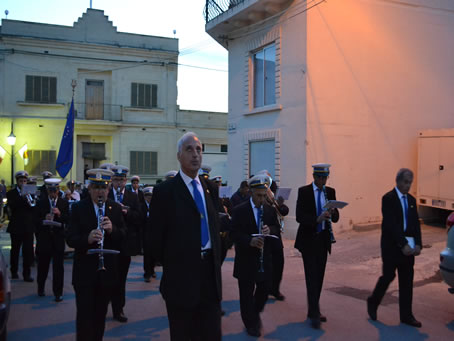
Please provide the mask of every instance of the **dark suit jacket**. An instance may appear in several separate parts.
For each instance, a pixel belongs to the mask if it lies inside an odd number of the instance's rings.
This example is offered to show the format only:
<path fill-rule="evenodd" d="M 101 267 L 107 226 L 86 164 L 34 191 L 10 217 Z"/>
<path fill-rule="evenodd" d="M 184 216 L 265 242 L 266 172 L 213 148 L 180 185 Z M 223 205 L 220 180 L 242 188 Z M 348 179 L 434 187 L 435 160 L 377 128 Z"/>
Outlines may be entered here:
<path fill-rule="evenodd" d="M 233 276 L 239 279 L 250 280 L 255 279 L 260 266 L 260 249 L 250 246 L 250 242 L 252 238 L 252 234 L 258 233 L 258 228 L 252 207 L 249 200 L 240 204 L 233 209 L 232 226 L 231 237 L 235 244 L 235 259 Z M 280 229 L 275 209 L 267 205 L 263 205 L 263 224 L 269 226 L 272 234 L 276 235 Z M 265 273 L 271 274 L 271 255 L 270 247 L 271 237 L 265 238 L 264 255 L 264 265 Z"/>
<path fill-rule="evenodd" d="M 296 219 L 299 224 L 299 228 L 298 229 L 294 247 L 300 251 L 304 248 L 312 244 L 312 238 L 314 238 L 316 234 L 317 222 L 317 213 L 313 188 L 312 183 L 310 184 L 299 188 L 298 193 L 296 209 Z M 335 188 L 325 186 L 328 200 L 336 200 Z M 326 239 L 326 244 L 329 251 L 331 250 L 331 243 L 328 232 L 323 234 Z M 331 221 L 336 223 L 339 219 L 339 213 L 336 208 L 335 211 L 332 215 Z M 325 230 L 327 227 L 328 222 L 325 222 Z"/>
<path fill-rule="evenodd" d="M 161 293 L 168 304 L 189 308 L 195 307 L 200 300 L 202 262 L 201 257 L 201 231 L 200 214 L 194 201 L 179 172 L 175 177 L 164 182 L 154 187 L 151 205 L 151 247 L 153 258 L 162 263 L 163 267 L 163 274 L 160 286 Z M 222 299 L 221 280 L 221 254 L 219 230 L 218 204 L 217 190 L 214 184 L 199 177 L 203 188 L 208 216 L 209 228 L 214 261 L 214 273 L 218 298 Z"/>
<path fill-rule="evenodd" d="M 94 285 L 100 281 L 107 285 L 114 285 L 118 280 L 118 255 L 106 254 L 104 260 L 106 271 L 102 274 L 97 271 L 99 258 L 97 254 L 88 255 L 87 250 L 99 247 L 97 243 L 88 244 L 88 236 L 91 231 L 96 228 L 98 223 L 93 203 L 90 198 L 88 198 L 73 204 L 70 216 L 67 237 L 67 244 L 75 250 L 73 266 L 73 272 L 72 283 L 74 286 L 81 285 Z M 105 205 L 105 215 L 112 221 L 112 234 L 105 234 L 104 243 L 104 248 L 107 249 L 121 250 L 126 233 L 126 229 L 124 223 L 120 205 L 108 199 Z"/>
<path fill-rule="evenodd" d="M 404 236 L 414 237 L 416 245 L 419 245 L 422 249 L 422 242 L 420 225 L 415 198 L 409 194 L 407 194 L 408 207 L 408 219 L 406 232 L 404 229 L 403 212 L 401 202 L 395 188 L 382 197 L 382 213 L 383 217 L 382 224 L 381 249 L 383 258 L 390 257 L 395 257 L 403 255 L 401 251 L 402 247 L 408 243 Z"/>
<path fill-rule="evenodd" d="M 28 203 L 26 199 L 20 195 L 16 188 L 15 188 L 7 192 L 7 196 L 8 206 L 11 211 L 11 215 L 7 230 L 8 233 L 24 234 L 25 233 L 33 233 L 35 229 L 36 215 L 35 216 L 36 207 L 31 207 Z"/>
<path fill-rule="evenodd" d="M 125 242 L 123 250 L 124 254 L 131 256 L 137 255 L 141 249 L 139 235 L 139 231 L 141 227 L 142 220 L 142 216 L 141 209 L 138 197 L 135 193 L 125 189 L 122 204 L 129 207 L 128 211 L 124 219 L 126 226 L 127 230 Z M 108 197 L 113 201 L 115 201 L 113 190 L 111 189 L 109 192 Z"/>

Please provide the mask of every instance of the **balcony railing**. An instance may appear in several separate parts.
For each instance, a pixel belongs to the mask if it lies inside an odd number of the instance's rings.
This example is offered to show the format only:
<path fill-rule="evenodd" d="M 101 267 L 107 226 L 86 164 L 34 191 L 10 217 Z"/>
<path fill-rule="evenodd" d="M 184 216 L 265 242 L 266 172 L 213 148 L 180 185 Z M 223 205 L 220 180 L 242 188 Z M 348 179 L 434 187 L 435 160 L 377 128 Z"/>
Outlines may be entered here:
<path fill-rule="evenodd" d="M 75 119 L 92 120 L 120 121 L 122 121 L 123 117 L 123 105 L 103 104 L 96 104 L 90 103 L 76 102 L 74 103 L 75 111 Z"/>
<path fill-rule="evenodd" d="M 244 0 L 206 0 L 206 4 L 204 10 L 204 15 L 206 24 L 207 23 L 225 12 L 230 9 L 244 2 Z"/>

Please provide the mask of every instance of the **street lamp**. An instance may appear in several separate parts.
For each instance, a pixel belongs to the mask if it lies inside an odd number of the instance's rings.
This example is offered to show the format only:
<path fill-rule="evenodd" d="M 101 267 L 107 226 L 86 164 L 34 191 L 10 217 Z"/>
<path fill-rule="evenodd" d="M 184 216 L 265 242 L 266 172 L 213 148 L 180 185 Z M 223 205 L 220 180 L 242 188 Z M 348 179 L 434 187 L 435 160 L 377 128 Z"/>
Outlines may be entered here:
<path fill-rule="evenodd" d="M 13 187 L 14 183 L 14 146 L 16 142 L 16 136 L 14 135 L 13 128 L 13 122 L 11 122 L 11 132 L 9 136 L 7 138 L 7 142 L 11 147 L 11 188 Z"/>

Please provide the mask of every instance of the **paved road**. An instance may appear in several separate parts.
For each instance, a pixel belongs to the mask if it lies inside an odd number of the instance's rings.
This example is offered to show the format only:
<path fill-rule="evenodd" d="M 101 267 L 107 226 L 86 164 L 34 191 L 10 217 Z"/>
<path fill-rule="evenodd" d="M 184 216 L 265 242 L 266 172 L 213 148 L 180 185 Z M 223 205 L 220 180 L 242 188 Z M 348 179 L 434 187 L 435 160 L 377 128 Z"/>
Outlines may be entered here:
<path fill-rule="evenodd" d="M 423 241 L 426 247 L 418 258 L 415 269 L 414 314 L 424 325 L 419 329 L 399 324 L 397 279 L 391 286 L 378 312 L 378 322 L 368 321 L 365 299 L 370 293 L 381 271 L 381 261 L 379 257 L 379 231 L 357 232 L 352 231 L 336 234 L 337 241 L 329 258 L 321 302 L 322 311 L 329 319 L 318 331 L 311 329 L 306 318 L 306 293 L 302 260 L 299 254 L 292 246 L 292 241 L 285 240 L 285 268 L 282 291 L 288 297 L 283 303 L 270 299 L 262 315 L 264 334 L 260 340 L 402 340 L 454 340 L 454 295 L 449 294 L 446 285 L 442 283 L 438 268 L 439 253 L 445 246 L 446 232 L 441 228 L 423 226 Z M 46 290 L 48 297 L 38 297 L 36 283 L 26 283 L 21 280 L 12 281 L 12 302 L 10 319 L 8 325 L 9 341 L 75 340 L 75 299 L 71 284 L 71 260 L 65 262 L 65 293 L 63 302 L 55 303 L 51 294 L 51 277 L 47 282 Z M 110 310 L 107 319 L 105 340 L 169 340 L 169 334 L 164 302 L 159 293 L 159 280 L 144 284 L 141 257 L 134 257 L 128 277 L 126 314 L 130 321 L 125 324 L 113 321 Z M 232 276 L 234 254 L 232 249 L 223 267 L 224 309 L 227 313 L 223 318 L 223 340 L 253 340 L 245 332 L 240 317 L 237 281 Z M 9 235 L 1 234 L 0 244 L 8 247 Z"/>

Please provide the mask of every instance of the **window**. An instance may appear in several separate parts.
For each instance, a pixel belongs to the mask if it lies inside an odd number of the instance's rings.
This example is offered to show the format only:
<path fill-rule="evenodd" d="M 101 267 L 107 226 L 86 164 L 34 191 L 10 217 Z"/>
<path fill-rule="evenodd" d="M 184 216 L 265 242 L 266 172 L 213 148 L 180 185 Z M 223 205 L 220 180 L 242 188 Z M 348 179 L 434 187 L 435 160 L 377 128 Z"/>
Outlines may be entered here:
<path fill-rule="evenodd" d="M 105 143 L 96 143 L 82 142 L 82 156 L 84 159 L 101 160 L 106 160 L 107 158 L 105 152 Z"/>
<path fill-rule="evenodd" d="M 224 144 L 220 146 L 220 152 L 223 153 L 227 153 L 228 151 L 228 145 L 224 145 Z"/>
<path fill-rule="evenodd" d="M 55 171 L 56 163 L 56 151 L 50 150 L 28 150 L 29 163 L 25 166 L 25 170 L 31 175 L 41 175 L 45 171 L 49 171 L 55 174 L 56 170 Z"/>
<path fill-rule="evenodd" d="M 130 151 L 130 174 L 147 175 L 157 175 L 157 152 L 137 151 Z"/>
<path fill-rule="evenodd" d="M 45 103 L 56 103 L 56 85 L 57 81 L 56 77 L 50 77 L 34 76 L 26 75 L 26 91 L 25 100 L 26 102 Z"/>
<path fill-rule="evenodd" d="M 275 72 L 276 56 L 275 45 L 272 44 L 253 54 L 254 82 L 254 107 L 261 107 L 267 105 L 276 104 L 275 83 Z"/>
<path fill-rule="evenodd" d="M 266 140 L 264 141 L 258 141 L 250 142 L 249 149 L 250 147 L 250 166 L 249 175 L 255 175 L 260 171 L 266 169 L 270 173 L 273 180 L 275 176 L 275 140 Z"/>
<path fill-rule="evenodd" d="M 131 88 L 131 106 L 141 108 L 157 108 L 157 84 L 152 84 L 132 83 Z"/>

